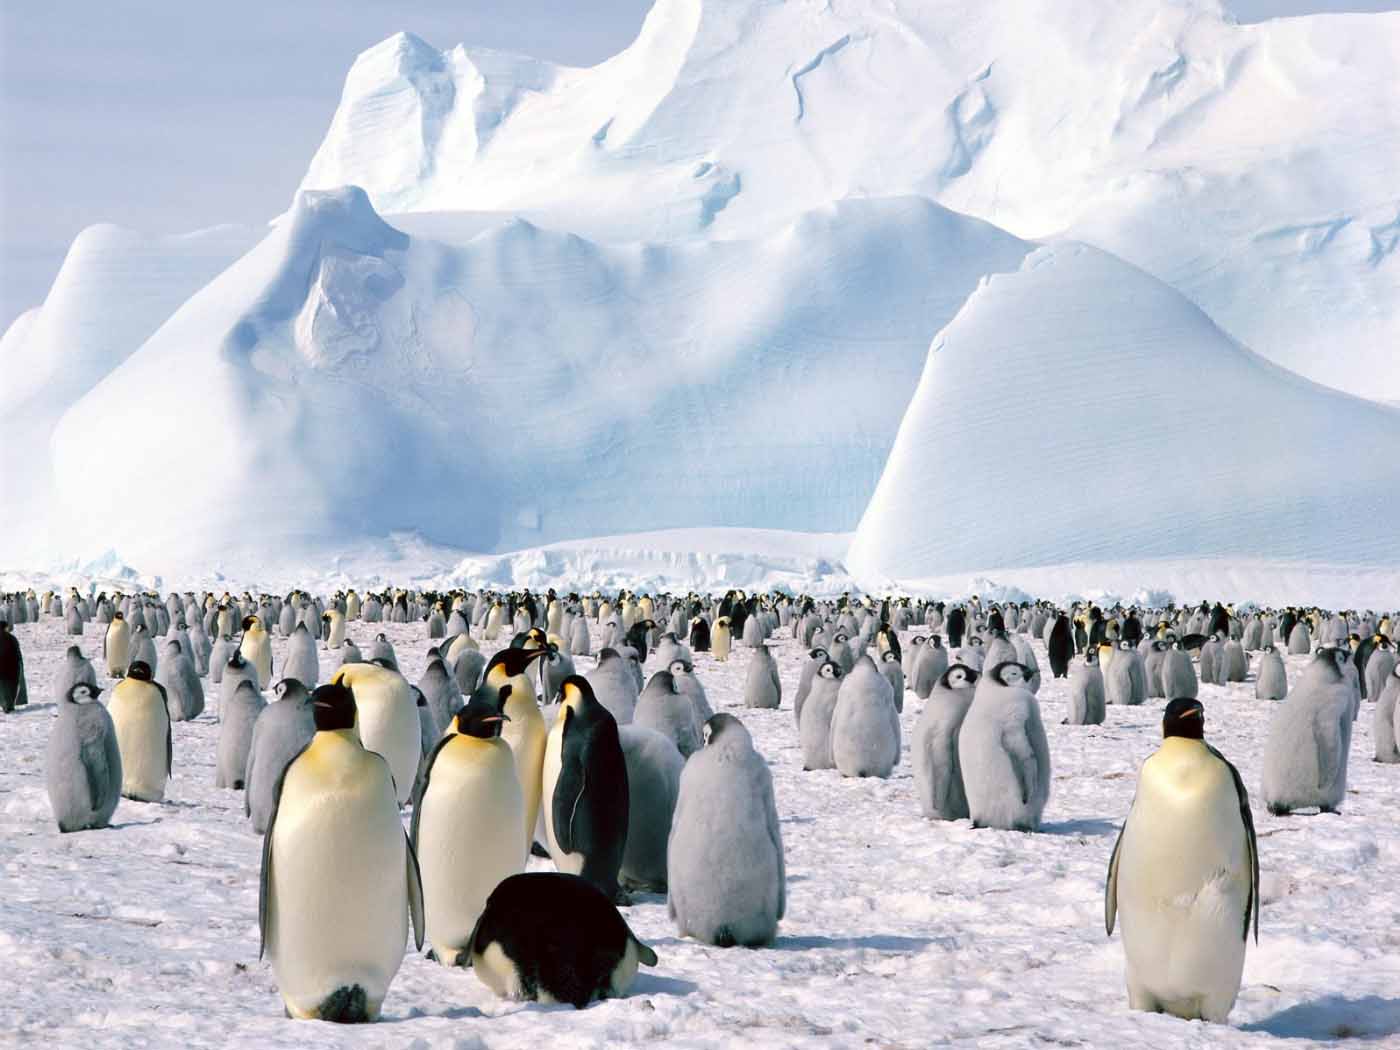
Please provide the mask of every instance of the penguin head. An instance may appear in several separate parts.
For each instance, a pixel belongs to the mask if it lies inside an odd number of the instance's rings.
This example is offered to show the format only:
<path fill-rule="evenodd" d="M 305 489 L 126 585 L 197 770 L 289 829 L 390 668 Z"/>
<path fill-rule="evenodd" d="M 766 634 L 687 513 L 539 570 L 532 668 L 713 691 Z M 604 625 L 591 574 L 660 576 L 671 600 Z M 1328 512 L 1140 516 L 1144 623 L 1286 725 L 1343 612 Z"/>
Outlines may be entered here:
<path fill-rule="evenodd" d="M 489 661 L 485 674 L 486 679 L 498 685 L 509 679 L 525 674 L 534 661 L 548 655 L 548 648 L 525 649 L 521 648 L 507 648 L 498 651 Z"/>
<path fill-rule="evenodd" d="M 118 621 L 124 621 L 125 618 L 123 612 L 118 611 L 113 614 L 113 620 Z"/>
<path fill-rule="evenodd" d="M 673 677 L 691 673 L 691 666 L 682 660 L 676 659 L 671 662 L 668 668 L 669 672 Z"/>
<path fill-rule="evenodd" d="M 1086 665 L 1091 666 L 1097 665 L 1099 661 L 1097 652 L 1093 649 L 1087 649 L 1084 655 Z"/>
<path fill-rule="evenodd" d="M 356 706 L 352 690 L 346 686 L 335 682 L 317 688 L 311 695 L 314 722 L 317 731 L 335 731 L 355 728 L 356 720 Z"/>
<path fill-rule="evenodd" d="M 1133 648 L 1132 643 L 1127 640 L 1121 640 L 1119 643 L 1120 650 L 1125 651 L 1129 651 Z"/>
<path fill-rule="evenodd" d="M 1204 738 L 1204 707 L 1197 699 L 1178 698 L 1170 701 L 1165 710 L 1162 724 L 1164 738 L 1178 737 L 1199 740 Z"/>
<path fill-rule="evenodd" d="M 597 700 L 590 683 L 580 675 L 571 675 L 566 677 L 560 688 L 560 697 L 562 705 L 570 710 L 576 715 L 586 708 L 595 707 L 602 708 Z"/>
<path fill-rule="evenodd" d="M 928 643 L 926 643 L 936 649 L 942 647 L 942 639 L 940 634 L 934 634 L 929 636 Z"/>
<path fill-rule="evenodd" d="M 982 637 L 973 635 L 970 640 L 971 644 L 976 647 L 982 647 L 984 644 Z"/>
<path fill-rule="evenodd" d="M 944 673 L 941 684 L 945 687 L 952 689 L 967 688 L 973 686 L 979 676 L 975 670 L 962 664 L 954 664 Z"/>
<path fill-rule="evenodd" d="M 278 701 L 285 701 L 298 702 L 309 699 L 310 695 L 301 681 L 295 678 L 284 678 L 273 686 L 274 695 Z"/>
<path fill-rule="evenodd" d="M 1008 661 L 999 664 L 991 670 L 990 675 L 992 680 L 1003 686 L 1012 687 L 1024 687 L 1026 682 L 1032 677 L 1032 672 L 1025 666 L 1013 661 Z"/>
<path fill-rule="evenodd" d="M 259 624 L 259 618 L 255 615 L 248 615 L 243 618 L 241 622 L 242 630 L 247 631 L 251 629 L 255 625 Z"/>
<path fill-rule="evenodd" d="M 915 647 L 923 646 L 927 640 L 923 635 L 915 635 L 911 641 L 911 644 Z"/>
<path fill-rule="evenodd" d="M 520 648 L 526 651 L 533 651 L 539 649 L 548 649 L 548 643 L 547 636 L 544 631 L 538 628 L 533 628 L 527 632 Z"/>
<path fill-rule="evenodd" d="M 719 713 L 707 720 L 702 727 L 703 746 L 707 748 L 714 747 L 727 748 L 733 746 L 751 745 L 751 737 L 743 723 L 731 714 Z"/>
<path fill-rule="evenodd" d="M 71 686 L 67 694 L 67 701 L 73 703 L 84 703 L 96 700 L 100 692 L 98 688 L 85 682 L 79 682 Z"/>
<path fill-rule="evenodd" d="M 821 677 L 829 679 L 839 679 L 842 675 L 841 668 L 835 663 L 828 660 L 819 668 L 819 673 Z"/>
<path fill-rule="evenodd" d="M 492 739 L 499 736 L 504 722 L 511 720 L 501 710 L 513 689 L 509 683 L 498 691 L 493 702 L 488 692 L 479 689 L 474 692 L 469 702 L 458 711 L 455 718 L 458 733 L 480 739 Z"/>
<path fill-rule="evenodd" d="M 829 655 L 826 649 L 821 647 L 815 647 L 809 651 L 809 659 L 816 660 L 825 661 Z"/>
<path fill-rule="evenodd" d="M 151 681 L 152 675 L 150 665 L 143 661 L 135 661 L 129 667 L 127 673 L 128 678 L 140 681 Z"/>
<path fill-rule="evenodd" d="M 645 692 L 658 691 L 664 693 L 676 693 L 677 690 L 673 674 L 668 670 L 661 670 L 654 673 L 647 682 Z"/>

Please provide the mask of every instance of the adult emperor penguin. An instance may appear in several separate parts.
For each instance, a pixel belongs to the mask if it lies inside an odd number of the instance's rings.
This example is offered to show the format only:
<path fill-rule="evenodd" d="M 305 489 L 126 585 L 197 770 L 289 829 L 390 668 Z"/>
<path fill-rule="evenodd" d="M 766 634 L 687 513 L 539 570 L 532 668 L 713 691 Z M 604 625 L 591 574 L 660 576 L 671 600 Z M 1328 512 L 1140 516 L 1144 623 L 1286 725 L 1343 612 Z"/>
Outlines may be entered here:
<path fill-rule="evenodd" d="M 548 648 L 528 650 L 508 648 L 496 652 L 489 660 L 480 689 L 490 701 L 508 684 L 512 687 L 504 700 L 502 712 L 507 718 L 501 736 L 511 748 L 525 805 L 522 828 L 526 846 L 533 840 L 541 806 L 542 774 L 545 758 L 547 731 L 529 674 L 533 662 L 548 655 Z"/>
<path fill-rule="evenodd" d="M 115 612 L 104 636 L 103 653 L 109 677 L 119 678 L 125 675 L 129 664 L 130 628 L 123 613 Z"/>
<path fill-rule="evenodd" d="M 668 910 L 681 935 L 721 947 L 770 944 L 785 910 L 785 860 L 770 771 L 741 721 L 723 712 L 709 719 L 703 728 L 705 746 L 688 761 L 681 773 L 679 793 L 668 848 Z"/>
<path fill-rule="evenodd" d="M 1068 676 L 1070 663 L 1074 654 L 1074 641 L 1069 619 L 1064 613 L 1058 613 L 1051 628 L 1046 645 L 1053 678 L 1063 678 Z"/>
<path fill-rule="evenodd" d="M 47 743 L 45 767 L 46 784 L 53 815 L 62 833 L 106 827 L 121 798 L 122 768 L 120 750 L 113 721 L 107 710 L 97 701 L 98 689 L 87 682 L 76 682 L 58 704 L 58 712 Z"/>
<path fill-rule="evenodd" d="M 916 792 L 924 818 L 934 820 L 957 820 L 970 816 L 958 754 L 958 736 L 973 699 L 977 673 L 959 664 L 948 669 L 929 695 L 928 700 L 915 725 L 912 752 Z"/>
<path fill-rule="evenodd" d="M 421 754 L 421 727 L 415 699 L 409 683 L 399 672 L 370 663 L 343 665 L 332 678 L 332 684 L 347 686 L 353 693 L 357 718 L 356 729 L 364 748 L 382 756 L 388 764 L 400 806 L 406 803 L 411 795 Z"/>
<path fill-rule="evenodd" d="M 709 623 L 703 616 L 697 615 L 690 619 L 689 646 L 693 652 L 709 652 L 711 645 L 711 635 Z"/>
<path fill-rule="evenodd" d="M 423 943 L 422 887 L 413 850 L 400 821 L 394 782 L 387 761 L 362 746 L 356 727 L 356 701 L 351 689 L 337 682 L 314 691 L 313 714 L 317 731 L 310 744 L 287 765 L 278 788 L 263 845 L 259 905 L 261 955 L 269 954 L 288 1016 L 346 1023 L 372 1021 L 378 1017 L 385 994 L 402 961 L 410 916 L 418 949 Z"/>
<path fill-rule="evenodd" d="M 1030 831 L 1036 830 L 1049 795 L 1051 776 L 1048 743 L 1036 700 L 1025 684 L 1029 676 L 1020 664 L 1004 663 L 994 667 L 978 681 L 972 703 L 959 734 L 959 757 L 973 826 Z"/>
<path fill-rule="evenodd" d="M 731 621 L 729 616 L 721 616 L 716 619 L 710 638 L 710 648 L 715 659 L 720 662 L 726 662 L 730 652 L 732 637 L 730 627 Z"/>
<path fill-rule="evenodd" d="M 586 880 L 570 874 L 534 872 L 512 875 L 493 890 L 471 939 L 471 969 L 500 998 L 569 1004 L 581 1009 L 593 1000 L 625 995 L 640 965 L 656 966 L 656 953 L 637 939 L 609 898 Z"/>
<path fill-rule="evenodd" d="M 627 839 L 629 812 L 629 790 L 626 764 L 614 718 L 597 700 L 586 678 L 570 676 L 561 688 L 561 709 L 549 734 L 543 773 L 545 832 L 549 852 L 559 871 L 583 876 L 612 900 L 618 894 L 618 878 Z"/>
<path fill-rule="evenodd" d="M 322 636 L 326 649 L 331 650 L 339 649 L 345 643 L 346 631 L 346 617 L 338 609 L 330 608 L 322 616 Z"/>
<path fill-rule="evenodd" d="M 1348 761 L 1354 716 L 1355 688 L 1342 671 L 1350 665 L 1350 653 L 1342 648 L 1321 648 L 1273 714 L 1263 752 L 1262 785 L 1264 802 L 1271 813 L 1282 816 L 1296 809 L 1316 806 L 1323 812 L 1336 812 L 1345 797 Z"/>
<path fill-rule="evenodd" d="M 311 741 L 316 732 L 311 695 L 302 683 L 294 679 L 283 679 L 273 687 L 275 701 L 262 709 L 255 722 L 244 775 L 245 813 L 251 820 L 254 831 L 259 834 L 265 833 L 273 810 L 277 786 L 284 769 Z"/>
<path fill-rule="evenodd" d="M 164 689 L 151 680 L 150 667 L 139 660 L 129 667 L 125 678 L 113 689 L 108 707 L 117 736 L 123 775 L 122 796 L 138 801 L 163 802 L 166 784 L 172 773 L 173 738 Z"/>
<path fill-rule="evenodd" d="M 525 802 L 516 774 L 514 754 L 499 734 L 505 717 L 500 708 L 513 690 L 508 683 L 491 698 L 479 690 L 454 716 L 455 732 L 442 737 L 425 761 L 413 810 L 411 837 L 421 868 L 428 941 L 438 962 L 448 967 L 469 964 L 471 935 L 491 893 L 501 881 L 524 870 L 529 846 L 521 834 Z"/>
<path fill-rule="evenodd" d="M 1163 744 L 1141 767 L 1135 797 L 1110 859 L 1105 900 L 1105 926 L 1110 936 L 1121 913 L 1130 1008 L 1223 1024 L 1237 998 L 1251 922 L 1258 938 L 1259 868 L 1256 838 L 1247 791 L 1237 769 L 1203 739 L 1204 710 L 1196 699 L 1177 698 L 1168 703 L 1163 720 Z"/>
<path fill-rule="evenodd" d="M 259 691 L 266 689 L 272 682 L 272 653 L 271 638 L 258 615 L 244 616 L 242 623 L 243 636 L 238 649 L 242 654 L 257 670 Z"/>

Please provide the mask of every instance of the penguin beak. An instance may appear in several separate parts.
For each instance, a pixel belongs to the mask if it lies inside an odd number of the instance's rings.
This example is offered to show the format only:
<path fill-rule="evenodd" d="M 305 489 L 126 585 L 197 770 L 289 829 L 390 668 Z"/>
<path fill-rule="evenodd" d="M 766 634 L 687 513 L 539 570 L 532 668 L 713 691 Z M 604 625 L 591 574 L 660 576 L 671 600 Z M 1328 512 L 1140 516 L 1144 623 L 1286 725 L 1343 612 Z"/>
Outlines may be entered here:
<path fill-rule="evenodd" d="M 510 717 L 500 713 L 499 715 L 487 716 L 480 720 L 484 722 L 506 722 L 511 721 Z"/>

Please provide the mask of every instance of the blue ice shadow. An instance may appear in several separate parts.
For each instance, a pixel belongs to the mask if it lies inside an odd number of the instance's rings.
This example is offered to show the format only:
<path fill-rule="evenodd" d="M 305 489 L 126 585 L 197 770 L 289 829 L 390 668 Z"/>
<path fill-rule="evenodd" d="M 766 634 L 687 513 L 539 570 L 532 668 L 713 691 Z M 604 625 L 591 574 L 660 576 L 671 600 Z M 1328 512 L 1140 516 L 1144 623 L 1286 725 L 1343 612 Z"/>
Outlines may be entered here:
<path fill-rule="evenodd" d="M 1376 996 L 1354 999 L 1333 995 L 1308 1002 L 1300 1003 L 1257 1021 L 1242 1025 L 1240 1030 L 1264 1032 L 1280 1038 L 1331 1041 L 1347 1039 L 1380 1039 L 1400 1033 L 1400 999 L 1384 999 Z"/>

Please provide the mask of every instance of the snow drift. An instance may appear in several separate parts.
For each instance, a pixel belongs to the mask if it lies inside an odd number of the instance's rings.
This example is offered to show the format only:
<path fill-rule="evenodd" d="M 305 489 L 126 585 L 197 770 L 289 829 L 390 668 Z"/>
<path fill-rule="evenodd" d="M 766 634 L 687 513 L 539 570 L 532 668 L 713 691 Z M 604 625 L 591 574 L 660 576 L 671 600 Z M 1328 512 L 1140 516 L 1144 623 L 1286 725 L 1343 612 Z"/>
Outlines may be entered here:
<path fill-rule="evenodd" d="M 1323 388 L 1273 365 L 1228 339 L 1200 309 L 1149 275 L 1087 245 L 1059 242 L 1028 255 L 1019 273 L 989 278 L 934 342 L 914 397 L 847 558 L 853 576 L 871 588 L 979 571 L 1005 581 L 1009 571 L 1056 565 L 1214 558 L 1360 566 L 1397 564 L 1400 547 L 1386 525 L 1400 513 L 1400 465 L 1379 451 L 1400 442 L 1400 411 Z"/>

